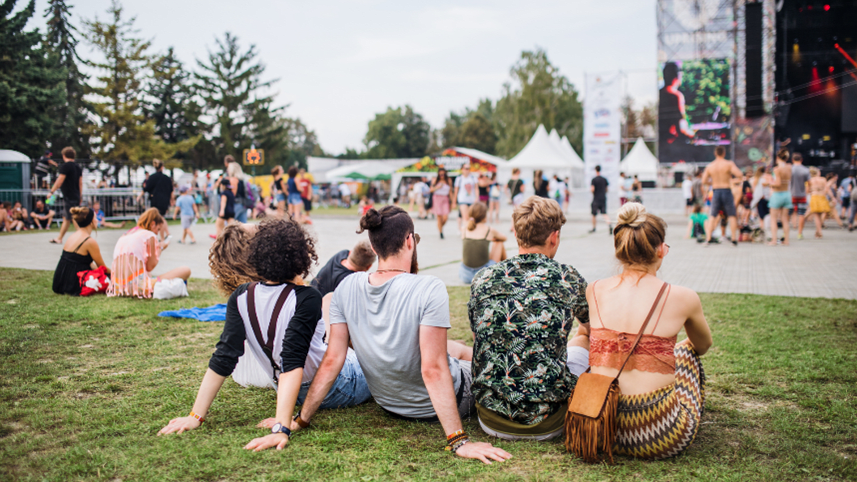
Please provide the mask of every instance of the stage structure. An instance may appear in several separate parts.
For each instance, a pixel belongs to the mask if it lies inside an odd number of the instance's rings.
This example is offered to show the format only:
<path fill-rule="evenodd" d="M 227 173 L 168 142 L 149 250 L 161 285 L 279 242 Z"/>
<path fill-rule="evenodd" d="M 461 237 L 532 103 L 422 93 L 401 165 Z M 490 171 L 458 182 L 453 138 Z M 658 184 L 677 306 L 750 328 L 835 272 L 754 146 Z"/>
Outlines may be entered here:
<path fill-rule="evenodd" d="M 773 73 L 774 0 L 659 0 L 657 5 L 659 88 L 658 157 L 661 163 L 706 163 L 712 160 L 715 146 L 727 147 L 727 155 L 744 167 L 769 158 L 773 149 L 772 108 L 774 93 Z M 748 57 L 752 66 L 748 74 Z"/>

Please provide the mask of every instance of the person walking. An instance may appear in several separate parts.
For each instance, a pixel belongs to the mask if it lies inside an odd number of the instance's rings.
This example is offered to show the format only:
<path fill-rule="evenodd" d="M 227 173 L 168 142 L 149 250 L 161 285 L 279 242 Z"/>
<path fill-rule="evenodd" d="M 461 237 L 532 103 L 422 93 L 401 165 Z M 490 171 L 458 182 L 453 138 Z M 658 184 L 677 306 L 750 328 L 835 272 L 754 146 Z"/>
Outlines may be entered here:
<path fill-rule="evenodd" d="M 443 228 L 447 221 L 450 212 L 451 194 L 451 183 L 445 168 L 439 168 L 437 176 L 433 181 L 430 190 L 432 194 L 432 210 L 436 217 L 439 234 L 441 239 L 444 239 Z"/>
<path fill-rule="evenodd" d="M 612 234 L 613 229 L 607 210 L 607 201 L 606 197 L 608 190 L 609 182 L 601 174 L 601 166 L 596 164 L 595 169 L 596 176 L 591 181 L 590 191 L 593 195 L 593 199 L 591 204 L 592 224 L 592 228 L 589 232 L 595 234 L 596 230 L 597 214 L 602 214 L 605 222 L 608 226 L 608 234 Z"/>
<path fill-rule="evenodd" d="M 62 150 L 63 163 L 58 170 L 58 177 L 47 198 L 51 198 L 57 190 L 60 190 L 63 196 L 63 207 L 62 214 L 63 220 L 58 237 L 50 240 L 50 244 L 63 244 L 63 238 L 68 230 L 72 222 L 72 218 L 71 209 L 80 205 L 82 195 L 83 177 L 82 169 L 75 163 L 76 153 L 72 147 L 67 147 Z"/>
<path fill-rule="evenodd" d="M 811 177 L 809 170 L 802 164 L 803 158 L 800 153 L 794 153 L 792 156 L 791 175 L 789 189 L 791 194 L 792 210 L 790 213 L 793 226 L 797 229 L 797 240 L 803 240 L 803 230 L 806 222 L 807 200 L 806 186 Z"/>
<path fill-rule="evenodd" d="M 513 168 L 511 178 L 508 182 L 506 188 L 507 193 L 510 199 L 510 203 L 515 207 L 519 206 L 524 201 L 525 195 L 524 197 L 525 186 L 524 182 L 520 178 L 520 168 Z"/>
<path fill-rule="evenodd" d="M 455 179 L 452 210 L 455 210 L 457 205 L 459 207 L 460 215 L 458 219 L 458 225 L 460 232 L 462 229 L 462 222 L 466 223 L 469 219 L 469 207 L 478 200 L 478 192 L 479 182 L 476 176 L 471 173 L 471 169 L 469 164 L 465 164 L 461 169 L 461 174 Z"/>
<path fill-rule="evenodd" d="M 789 231 L 790 227 L 789 216 L 789 211 L 793 206 L 793 198 L 790 190 L 792 174 L 792 167 L 788 164 L 789 154 L 786 149 L 782 149 L 777 156 L 777 164 L 773 171 L 773 180 L 771 184 L 772 194 L 769 204 L 771 215 L 771 232 L 772 238 L 769 245 L 776 246 L 778 242 L 778 221 L 781 221 L 784 233 L 782 244 L 785 246 L 789 245 Z M 805 200 L 805 186 L 803 191 Z"/>
<path fill-rule="evenodd" d="M 178 244 L 184 244 L 186 237 L 190 237 L 190 244 L 197 244 L 191 229 L 195 220 L 199 218 L 199 212 L 193 197 L 190 193 L 190 186 L 182 186 L 180 189 L 180 195 L 176 201 L 176 205 L 173 214 L 173 219 L 175 220 L 179 212 L 181 216 L 182 237 Z"/>

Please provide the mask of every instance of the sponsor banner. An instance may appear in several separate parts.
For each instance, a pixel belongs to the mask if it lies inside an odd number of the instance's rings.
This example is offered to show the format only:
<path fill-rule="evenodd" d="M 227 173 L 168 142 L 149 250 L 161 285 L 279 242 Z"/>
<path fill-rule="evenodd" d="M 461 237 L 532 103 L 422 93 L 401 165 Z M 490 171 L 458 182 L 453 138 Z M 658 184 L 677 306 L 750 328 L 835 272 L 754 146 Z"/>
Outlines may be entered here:
<path fill-rule="evenodd" d="M 587 75 L 585 80 L 586 84 L 584 107 L 584 157 L 587 185 L 595 175 L 595 166 L 601 165 L 601 175 L 608 179 L 611 187 L 617 186 L 619 175 L 621 128 L 621 100 L 622 96 L 621 75 L 617 73 L 606 75 Z"/>

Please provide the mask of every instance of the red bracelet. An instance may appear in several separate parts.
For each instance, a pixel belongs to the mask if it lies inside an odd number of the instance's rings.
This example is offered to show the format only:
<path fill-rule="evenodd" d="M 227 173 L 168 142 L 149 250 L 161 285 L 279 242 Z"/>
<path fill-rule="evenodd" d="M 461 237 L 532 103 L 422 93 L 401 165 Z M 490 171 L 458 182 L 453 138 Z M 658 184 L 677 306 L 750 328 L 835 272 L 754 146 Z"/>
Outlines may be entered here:
<path fill-rule="evenodd" d="M 196 419 L 201 423 L 205 421 L 205 419 L 194 412 L 192 411 L 190 411 L 189 416 Z"/>
<path fill-rule="evenodd" d="M 447 440 L 450 440 L 458 436 L 465 434 L 465 431 L 462 429 L 460 429 L 447 436 Z"/>

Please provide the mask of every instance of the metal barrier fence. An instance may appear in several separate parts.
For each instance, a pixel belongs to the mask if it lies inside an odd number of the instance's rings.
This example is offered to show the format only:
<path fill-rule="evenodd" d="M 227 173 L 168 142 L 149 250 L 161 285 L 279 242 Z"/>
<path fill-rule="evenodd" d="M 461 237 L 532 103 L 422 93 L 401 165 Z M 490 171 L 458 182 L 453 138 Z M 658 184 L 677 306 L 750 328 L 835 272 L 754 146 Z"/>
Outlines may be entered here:
<path fill-rule="evenodd" d="M 104 188 L 106 189 L 88 190 L 84 189 L 82 196 L 82 205 L 91 206 L 97 201 L 105 215 L 105 220 L 109 221 L 118 220 L 135 220 L 149 207 L 147 195 L 138 201 L 139 191 L 129 188 Z M 64 207 L 64 200 L 58 194 L 50 204 L 48 198 L 50 194 L 50 190 L 10 190 L 0 190 L 0 202 L 7 201 L 11 203 L 20 202 L 25 209 L 32 211 L 38 201 L 42 201 L 55 212 L 55 218 L 61 218 Z"/>

